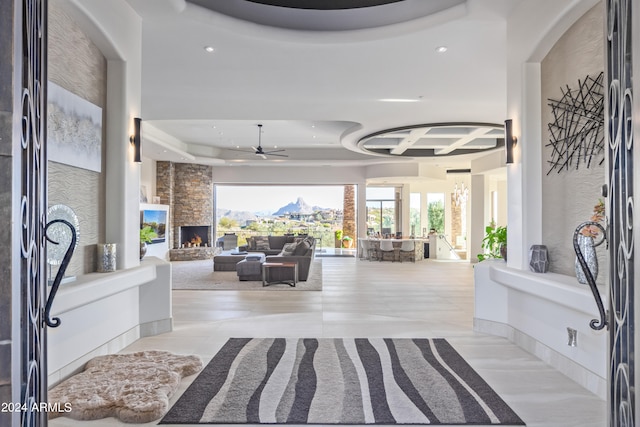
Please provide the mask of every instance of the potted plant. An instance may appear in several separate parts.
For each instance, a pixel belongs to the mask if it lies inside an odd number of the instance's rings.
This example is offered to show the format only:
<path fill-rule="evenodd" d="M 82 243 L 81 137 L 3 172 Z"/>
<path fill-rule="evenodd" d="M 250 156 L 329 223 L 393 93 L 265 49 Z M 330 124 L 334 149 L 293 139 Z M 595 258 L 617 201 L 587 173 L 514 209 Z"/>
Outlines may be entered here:
<path fill-rule="evenodd" d="M 481 246 L 485 251 L 484 253 L 478 254 L 478 260 L 482 261 L 489 258 L 503 258 L 506 262 L 507 228 L 506 226 L 495 227 L 497 226 L 493 222 L 485 228 L 485 236 L 482 242 Z"/>
<path fill-rule="evenodd" d="M 341 248 L 342 246 L 343 231 L 341 230 L 336 230 L 334 234 L 335 236 L 335 248 Z"/>
<path fill-rule="evenodd" d="M 353 239 L 349 236 L 344 236 L 342 239 L 343 247 L 346 248 L 351 248 L 353 243 Z"/>
<path fill-rule="evenodd" d="M 144 257 L 147 251 L 147 244 L 152 242 L 154 238 L 157 238 L 157 233 L 149 226 L 145 226 L 140 229 L 140 260 Z"/>

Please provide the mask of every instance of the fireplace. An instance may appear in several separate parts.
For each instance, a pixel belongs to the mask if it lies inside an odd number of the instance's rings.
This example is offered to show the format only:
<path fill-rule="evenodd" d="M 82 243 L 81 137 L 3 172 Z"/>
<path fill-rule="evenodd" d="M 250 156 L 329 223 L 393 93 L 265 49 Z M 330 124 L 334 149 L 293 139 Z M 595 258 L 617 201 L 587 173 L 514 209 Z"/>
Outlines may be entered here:
<path fill-rule="evenodd" d="M 211 226 L 181 226 L 179 229 L 179 248 L 188 247 L 210 247 L 211 245 L 209 239 L 211 231 Z"/>

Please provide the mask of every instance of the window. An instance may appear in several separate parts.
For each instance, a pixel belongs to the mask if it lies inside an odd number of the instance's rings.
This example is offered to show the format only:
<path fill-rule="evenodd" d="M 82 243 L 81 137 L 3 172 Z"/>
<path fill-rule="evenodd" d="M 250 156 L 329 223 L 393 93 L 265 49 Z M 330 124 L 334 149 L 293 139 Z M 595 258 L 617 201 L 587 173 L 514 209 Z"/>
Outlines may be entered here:
<path fill-rule="evenodd" d="M 395 234 L 396 230 L 396 211 L 395 204 L 396 191 L 395 187 L 368 187 L 366 191 L 367 221 L 367 226 L 368 234 L 382 235 L 391 234 Z"/>
<path fill-rule="evenodd" d="M 411 236 L 415 236 L 420 234 L 421 230 L 421 193 L 410 193 L 410 232 Z"/>
<path fill-rule="evenodd" d="M 220 239 L 225 233 L 235 233 L 238 237 L 238 245 L 245 245 L 247 237 L 260 235 L 309 234 L 318 240 L 318 247 L 334 247 L 336 230 L 343 230 L 343 224 L 344 185 L 216 185 L 214 198 L 216 210 L 214 220 L 216 230 L 214 234 L 216 239 Z"/>
<path fill-rule="evenodd" d="M 444 233 L 445 227 L 445 193 L 427 193 L 427 213 L 429 230 L 434 229 L 439 233 Z"/>

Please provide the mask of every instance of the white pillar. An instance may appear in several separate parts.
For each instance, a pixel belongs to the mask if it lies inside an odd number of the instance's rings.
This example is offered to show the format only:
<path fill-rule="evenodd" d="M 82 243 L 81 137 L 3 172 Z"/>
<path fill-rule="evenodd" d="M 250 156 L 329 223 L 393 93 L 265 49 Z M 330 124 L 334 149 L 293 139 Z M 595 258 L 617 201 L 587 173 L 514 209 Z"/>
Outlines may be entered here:
<path fill-rule="evenodd" d="M 133 131 L 133 117 L 139 116 L 139 107 L 134 109 L 129 106 L 128 83 L 131 78 L 127 73 L 127 63 L 117 60 L 109 60 L 107 67 L 107 109 L 108 115 L 106 137 L 106 195 L 105 218 L 105 236 L 107 243 L 117 243 L 117 269 L 124 269 L 131 268 L 139 265 L 139 208 L 140 164 L 133 162 L 133 153 L 129 139 Z"/>
<path fill-rule="evenodd" d="M 485 233 L 485 228 L 488 224 L 485 214 L 486 209 L 486 196 L 487 184 L 485 175 L 471 175 L 471 192 L 469 200 L 471 204 L 471 209 L 470 228 L 468 234 L 468 243 L 469 258 L 471 262 L 478 262 L 477 255 L 483 251 L 481 246 Z"/>
<path fill-rule="evenodd" d="M 512 117 L 514 125 L 514 135 L 519 139 L 514 154 L 514 164 L 507 165 L 508 181 L 508 202 L 510 207 L 508 215 L 508 265 L 514 268 L 527 269 L 529 248 L 533 244 L 541 244 L 542 234 L 542 173 L 541 124 L 541 106 L 540 63 L 525 63 L 522 67 L 522 93 L 520 104 L 520 116 Z"/>

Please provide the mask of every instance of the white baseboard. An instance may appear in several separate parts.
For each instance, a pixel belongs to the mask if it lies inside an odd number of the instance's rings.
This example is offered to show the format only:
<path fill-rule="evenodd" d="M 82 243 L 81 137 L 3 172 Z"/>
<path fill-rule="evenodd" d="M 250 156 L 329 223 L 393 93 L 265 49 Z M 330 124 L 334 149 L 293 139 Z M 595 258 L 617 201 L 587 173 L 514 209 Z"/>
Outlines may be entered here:
<path fill-rule="evenodd" d="M 598 375 L 526 334 L 506 324 L 487 320 L 474 318 L 474 331 L 491 335 L 503 337 L 507 339 L 540 359 L 599 397 L 605 401 L 607 397 L 607 380 Z"/>

